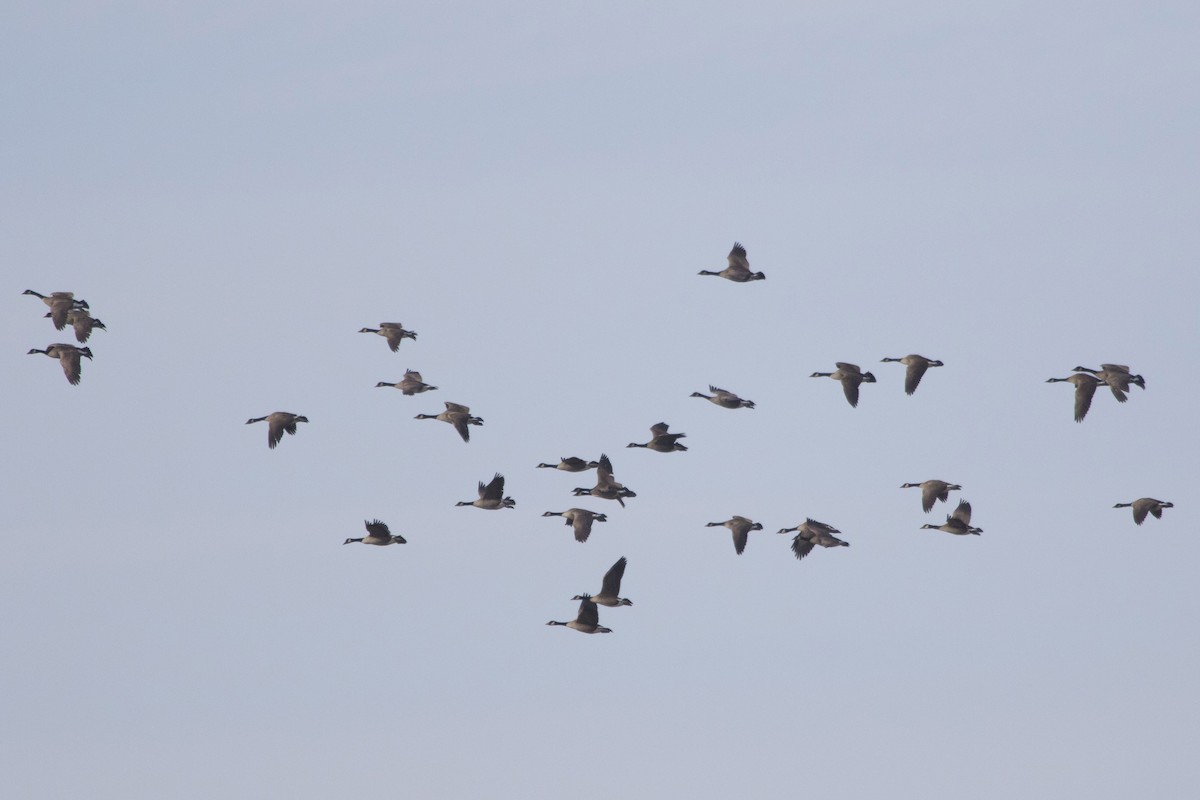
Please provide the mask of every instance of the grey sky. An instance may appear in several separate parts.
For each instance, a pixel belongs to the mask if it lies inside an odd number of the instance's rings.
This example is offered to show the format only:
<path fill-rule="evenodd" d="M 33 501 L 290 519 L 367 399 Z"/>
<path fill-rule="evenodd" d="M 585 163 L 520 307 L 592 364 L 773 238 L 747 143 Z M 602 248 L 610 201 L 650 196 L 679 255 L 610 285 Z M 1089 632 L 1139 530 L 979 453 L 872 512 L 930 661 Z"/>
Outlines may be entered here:
<path fill-rule="evenodd" d="M 483 4 L 10 4 L 0 11 L 0 252 L 5 370 L 0 565 L 0 770 L 14 798 L 665 797 L 1190 797 L 1200 779 L 1194 752 L 1200 733 L 1196 431 L 1198 102 L 1200 11 L 1191 3 L 859 3 Z M 33 348 L 64 340 L 25 290 L 75 290 L 104 322 L 77 388 Z M 1043 382 L 1104 361 L 1130 364 L 1148 381 L 1123 407 L 1101 391 L 1084 423 L 1073 424 L 1071 387 Z M 631 608 L 599 609 L 607 637 L 552 628 L 623 554 Z M 537 462 L 606 452 L 636 497 L 627 506 L 569 494 L 593 478 L 534 469 Z M 938 477 L 962 484 L 982 537 L 923 532 L 957 501 L 923 514 L 912 482 Z M 794 559 L 780 530 L 811 516 L 838 526 L 851 546 Z M 835 383 L 807 376 L 851 360 L 879 377 L 851 410 Z M 743 286 L 695 274 L 722 266 L 735 239 L 768 280 Z M 460 401 L 486 420 L 465 446 L 448 425 L 411 419 Z M 547 511 L 577 505 L 609 514 L 582 546 Z M 686 454 L 625 449 L 661 420 L 688 434 Z M 312 420 L 270 452 L 264 427 L 242 423 L 280 409 Z M 455 508 L 499 470 L 516 510 Z M 946 361 L 907 398 L 900 365 L 878 363 L 913 352 Z M 340 545 L 378 515 L 410 543 L 386 548 Z M 397 319 L 420 333 L 396 354 L 358 328 Z M 1150 495 L 1177 505 L 1140 528 L 1112 504 Z M 757 401 L 757 410 L 727 411 L 688 396 L 712 383 Z M 737 513 L 764 523 L 738 558 L 726 529 L 703 527 Z M 413 398 L 376 386 L 409 368 L 441 388 Z"/>

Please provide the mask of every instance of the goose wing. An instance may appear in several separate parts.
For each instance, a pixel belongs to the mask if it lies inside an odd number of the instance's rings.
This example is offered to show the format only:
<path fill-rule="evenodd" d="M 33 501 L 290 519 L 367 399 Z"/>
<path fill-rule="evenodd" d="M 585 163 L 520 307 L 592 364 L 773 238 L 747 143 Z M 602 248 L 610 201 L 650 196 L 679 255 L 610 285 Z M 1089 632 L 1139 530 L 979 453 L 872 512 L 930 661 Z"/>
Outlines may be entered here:
<path fill-rule="evenodd" d="M 911 395 L 915 392 L 923 376 L 927 370 L 929 365 L 928 361 L 923 358 L 915 359 L 907 366 L 905 378 L 905 388 L 906 394 Z"/>
<path fill-rule="evenodd" d="M 1091 381 L 1080 381 L 1076 383 L 1074 411 L 1074 420 L 1077 422 L 1082 422 L 1089 410 L 1095 393 L 1096 388 L 1100 381 L 1093 380 Z"/>
<path fill-rule="evenodd" d="M 951 516 L 947 518 L 949 522 L 952 519 L 957 520 L 965 526 L 969 526 L 972 513 L 972 509 L 970 503 L 964 500 L 961 500 Z"/>
<path fill-rule="evenodd" d="M 598 625 L 598 611 L 596 603 L 592 601 L 590 595 L 583 595 L 576 620 L 580 624 L 590 627 L 594 627 Z"/>
<path fill-rule="evenodd" d="M 597 486 L 608 486 L 614 484 L 612 466 L 610 461 L 606 454 L 602 454 L 599 460 L 597 470 Z"/>
<path fill-rule="evenodd" d="M 378 519 L 370 521 L 364 521 L 365 528 L 371 537 L 386 539 L 390 539 L 391 535 L 387 524 Z"/>
<path fill-rule="evenodd" d="M 859 389 L 861 382 L 861 376 L 853 373 L 843 375 L 840 381 L 842 385 L 845 396 L 847 400 L 852 407 L 857 407 L 859 399 Z"/>
<path fill-rule="evenodd" d="M 626 557 L 621 557 L 614 564 L 604 575 L 602 583 L 601 595 L 608 597 L 618 597 L 621 583 L 626 566 Z"/>
<path fill-rule="evenodd" d="M 750 268 L 745 248 L 739 242 L 735 242 L 729 254 L 728 258 L 729 268 L 742 272 L 749 272 Z"/>
<path fill-rule="evenodd" d="M 479 484 L 479 493 L 481 499 L 494 500 L 501 500 L 503 497 L 505 479 L 500 473 L 496 473 L 493 478 L 486 486 L 481 481 Z"/>
<path fill-rule="evenodd" d="M 392 352 L 398 352 L 399 346 L 403 338 L 403 331 L 399 324 L 389 323 L 381 323 L 381 328 L 384 332 L 385 339 L 389 347 Z"/>
<path fill-rule="evenodd" d="M 815 542 L 808 538 L 803 531 L 793 538 L 791 547 L 796 559 L 801 560 L 811 552 L 815 546 Z"/>
<path fill-rule="evenodd" d="M 58 346 L 57 355 L 65 375 L 71 385 L 79 385 L 81 378 L 81 352 L 76 348 L 70 345 Z"/>
<path fill-rule="evenodd" d="M 944 502 L 948 499 L 949 489 L 948 485 L 941 481 L 927 481 L 921 484 L 922 492 L 922 504 L 923 510 L 927 513 L 931 511 L 936 501 L 940 500 Z"/>

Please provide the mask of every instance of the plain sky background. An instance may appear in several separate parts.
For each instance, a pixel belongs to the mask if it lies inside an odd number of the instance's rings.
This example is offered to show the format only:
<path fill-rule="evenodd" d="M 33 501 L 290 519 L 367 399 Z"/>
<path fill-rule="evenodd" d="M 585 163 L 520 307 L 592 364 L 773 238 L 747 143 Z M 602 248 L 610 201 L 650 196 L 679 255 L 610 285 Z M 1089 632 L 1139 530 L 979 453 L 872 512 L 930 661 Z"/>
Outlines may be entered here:
<path fill-rule="evenodd" d="M 1196 421 L 1200 231 L 1200 8 L 1194 2 L 364 3 L 15 3 L 0 9 L 0 263 L 5 414 L 0 422 L 0 768 L 6 796 L 31 798 L 754 797 L 1190 798 L 1200 782 L 1200 611 Z M 24 289 L 75 291 L 110 328 L 94 334 L 80 387 L 32 348 L 63 340 Z M 1107 360 L 1130 364 L 1147 379 L 1123 407 L 1101 391 L 1083 424 L 1072 423 L 1072 387 L 1044 381 Z M 607 452 L 636 497 L 626 507 L 569 493 L 594 477 L 534 469 L 535 463 Z M 984 535 L 960 538 L 928 530 L 957 500 L 926 515 L 909 483 L 935 477 L 961 483 Z M 606 637 L 553 628 L 624 554 L 629 608 L 599 610 Z M 851 546 L 795 560 L 779 530 L 811 516 L 838 526 Z M 852 410 L 833 381 L 808 378 L 844 359 L 878 375 Z M 281 409 L 312 420 L 272 452 L 248 418 Z M 507 476 L 515 511 L 454 508 L 497 470 Z M 734 239 L 768 280 L 743 286 L 695 274 L 722 266 Z M 412 418 L 463 402 L 487 421 L 464 445 L 449 426 Z M 577 505 L 609 513 L 584 545 L 545 512 Z M 624 449 L 660 420 L 685 433 L 686 454 Z M 946 361 L 907 398 L 901 366 L 878 361 L 913 352 Z M 341 546 L 377 515 L 410 540 L 404 547 Z M 396 354 L 358 328 L 397 319 L 420 333 Z M 688 396 L 714 383 L 757 401 L 758 410 L 727 411 Z M 739 513 L 764 523 L 738 558 L 726 530 L 703 527 Z M 1145 495 L 1177 504 L 1139 529 L 1115 504 Z M 416 398 L 374 387 L 408 368 L 442 388 Z"/>

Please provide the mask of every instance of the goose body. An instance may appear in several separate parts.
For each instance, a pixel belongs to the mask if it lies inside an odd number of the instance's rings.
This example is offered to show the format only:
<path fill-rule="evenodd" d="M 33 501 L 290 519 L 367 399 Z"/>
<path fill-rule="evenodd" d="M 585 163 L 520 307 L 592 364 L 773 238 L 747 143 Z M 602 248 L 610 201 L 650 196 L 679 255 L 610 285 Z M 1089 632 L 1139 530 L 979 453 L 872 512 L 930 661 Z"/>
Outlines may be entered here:
<path fill-rule="evenodd" d="M 571 508 L 563 512 L 556 512 L 548 511 L 543 513 L 543 517 L 552 516 L 559 516 L 564 517 L 564 524 L 573 528 L 574 538 L 579 542 L 586 542 L 591 532 L 593 522 L 607 522 L 606 514 L 593 512 L 582 508 Z"/>
<path fill-rule="evenodd" d="M 828 548 L 842 546 L 849 546 L 849 543 L 834 536 L 841 531 L 830 525 L 808 518 L 804 523 L 792 528 L 781 529 L 776 533 L 783 534 L 797 532 L 793 538 L 791 547 L 795 556 L 798 560 L 802 559 L 806 556 L 818 545 Z"/>
<path fill-rule="evenodd" d="M 66 323 L 72 326 L 77 342 L 86 343 L 90 337 L 92 330 L 96 328 L 106 330 L 104 323 L 99 319 L 91 317 L 87 309 L 81 308 L 71 308 L 66 314 Z M 48 318 L 53 317 L 53 312 L 47 312 L 44 316 Z"/>
<path fill-rule="evenodd" d="M 1107 384 L 1117 401 L 1121 403 L 1126 402 L 1128 393 L 1131 385 L 1136 385 L 1145 390 L 1145 379 L 1140 375 L 1132 375 L 1129 367 L 1125 365 L 1109 364 L 1100 364 L 1101 370 L 1095 370 L 1080 366 L 1073 368 L 1073 372 L 1090 374 Z"/>
<path fill-rule="evenodd" d="M 676 451 L 687 451 L 687 447 L 679 443 L 678 439 L 686 437 L 685 433 L 668 433 L 669 427 L 667 423 L 661 422 L 651 426 L 652 439 L 648 442 L 643 444 L 630 442 L 626 447 L 637 448 L 644 448 L 664 453 Z"/>
<path fill-rule="evenodd" d="M 1134 520 L 1137 525 L 1142 525 L 1149 513 L 1157 519 L 1161 519 L 1163 510 L 1173 507 L 1173 503 L 1146 497 L 1138 499 L 1130 503 L 1117 503 L 1113 508 L 1131 507 Z"/>
<path fill-rule="evenodd" d="M 935 479 L 931 479 L 918 483 L 905 483 L 899 488 L 920 488 L 922 492 L 922 508 L 926 513 L 930 512 L 936 501 L 947 502 L 949 491 L 956 491 L 961 490 L 962 486 Z"/>
<path fill-rule="evenodd" d="M 434 419 L 446 422 L 453 426 L 465 443 L 469 441 L 469 425 L 483 425 L 483 419 L 470 414 L 470 407 L 445 400 L 446 410 L 436 415 L 420 414 L 416 415 L 415 419 Z"/>
<path fill-rule="evenodd" d="M 69 383 L 73 385 L 79 385 L 81 378 L 81 358 L 86 356 L 90 361 L 93 357 L 90 348 L 86 347 L 81 348 L 67 343 L 50 344 L 46 349 L 30 349 L 27 354 L 41 353 L 58 360 Z"/>
<path fill-rule="evenodd" d="M 970 526 L 970 522 L 972 510 L 970 503 L 961 499 L 953 514 L 947 516 L 946 522 L 941 525 L 925 524 L 921 529 L 934 529 L 957 535 L 978 535 L 982 533 L 982 529 Z"/>
<path fill-rule="evenodd" d="M 90 307 L 83 299 L 75 300 L 73 292 L 54 292 L 47 296 L 32 290 L 26 290 L 22 293 L 40 298 L 50 310 L 49 314 L 56 329 L 61 331 L 68 322 L 68 314 L 73 309 L 86 309 Z"/>
<path fill-rule="evenodd" d="M 372 333 L 385 338 L 392 352 L 397 352 L 401 342 L 405 338 L 416 340 L 418 334 L 414 331 L 404 330 L 402 323 L 392 322 L 381 322 L 379 328 L 375 329 L 365 327 L 359 330 L 360 333 Z"/>
<path fill-rule="evenodd" d="M 638 496 L 634 492 L 615 480 L 613 476 L 612 465 L 606 454 L 602 454 L 597 467 L 597 484 L 591 488 L 576 487 L 573 491 L 575 497 L 588 495 L 603 499 L 617 500 L 624 508 L 624 498 Z"/>
<path fill-rule="evenodd" d="M 405 544 L 406 540 L 402 536 L 391 534 L 387 525 L 378 519 L 363 522 L 369 535 L 359 538 L 347 538 L 343 544 L 360 543 L 371 545 L 384 546 L 392 544 Z"/>
<path fill-rule="evenodd" d="M 378 382 L 375 388 L 386 387 L 393 387 L 399 389 L 405 396 L 410 396 L 432 390 L 436 390 L 438 387 L 423 382 L 421 373 L 407 369 L 401 381 L 393 383 L 383 382 Z"/>
<path fill-rule="evenodd" d="M 478 484 L 478 499 L 471 501 L 458 501 L 455 506 L 472 506 L 487 510 L 496 510 L 504 508 L 513 508 L 516 502 L 513 498 L 503 496 L 505 479 L 500 473 L 496 473 L 491 481 L 485 485 L 481 480 Z"/>
<path fill-rule="evenodd" d="M 1074 420 L 1078 423 L 1082 422 L 1089 410 L 1097 387 L 1105 382 L 1091 374 L 1084 372 L 1077 372 L 1065 378 L 1050 378 L 1045 382 L 1071 382 L 1075 387 Z"/>
<path fill-rule="evenodd" d="M 594 461 L 589 461 L 576 457 L 561 457 L 558 464 L 539 463 L 536 468 L 546 468 L 555 469 L 568 472 L 580 472 L 598 467 L 598 462 Z"/>
<path fill-rule="evenodd" d="M 742 554 L 748 541 L 748 535 L 749 531 L 764 529 L 762 524 L 741 516 L 735 515 L 731 519 L 721 522 L 708 522 L 705 527 L 716 527 L 723 526 L 728 528 L 732 534 L 735 550 L 738 555 Z"/>
<path fill-rule="evenodd" d="M 718 271 L 700 270 L 699 275 L 707 275 L 718 276 L 734 282 L 742 283 L 757 280 L 765 280 L 765 274 L 761 272 L 751 272 L 745 248 L 739 242 L 735 242 L 728 256 L 728 265 L 724 270 Z"/>
<path fill-rule="evenodd" d="M 714 404 L 724 408 L 732 409 L 743 408 L 755 409 L 755 402 L 741 398 L 735 393 L 709 385 L 709 391 L 715 393 L 711 396 L 698 392 L 694 392 L 689 396 L 703 398 Z"/>
<path fill-rule="evenodd" d="M 905 378 L 905 392 L 909 395 L 913 395 L 928 368 L 945 366 L 942 361 L 930 359 L 916 354 L 910 354 L 900 358 L 883 358 L 881 362 L 895 362 L 903 364 L 907 367 Z"/>
<path fill-rule="evenodd" d="M 611 633 L 611 629 L 599 625 L 597 604 L 587 595 L 582 595 L 579 609 L 576 619 L 565 622 L 551 621 L 545 624 L 552 626 L 565 626 L 580 632 L 589 634 L 600 633 Z"/>
<path fill-rule="evenodd" d="M 297 422 L 309 423 L 308 417 L 287 412 L 274 412 L 266 416 L 249 419 L 246 424 L 250 424 L 263 421 L 268 421 L 268 442 L 269 448 L 274 449 L 282 439 L 285 432 L 294 435 L 297 431 Z"/>
<path fill-rule="evenodd" d="M 606 573 L 603 578 L 601 592 L 590 597 L 593 603 L 609 607 L 632 606 L 632 600 L 619 597 L 621 583 L 626 566 L 626 557 L 621 557 Z M 573 600 L 583 600 L 587 595 L 576 595 Z"/>
<path fill-rule="evenodd" d="M 870 372 L 863 373 L 857 365 L 846 362 L 836 362 L 836 371 L 829 373 L 814 372 L 810 377 L 828 377 L 841 383 L 846 399 L 852 407 L 857 407 L 859 396 L 859 388 L 862 383 L 876 383 L 876 377 Z"/>

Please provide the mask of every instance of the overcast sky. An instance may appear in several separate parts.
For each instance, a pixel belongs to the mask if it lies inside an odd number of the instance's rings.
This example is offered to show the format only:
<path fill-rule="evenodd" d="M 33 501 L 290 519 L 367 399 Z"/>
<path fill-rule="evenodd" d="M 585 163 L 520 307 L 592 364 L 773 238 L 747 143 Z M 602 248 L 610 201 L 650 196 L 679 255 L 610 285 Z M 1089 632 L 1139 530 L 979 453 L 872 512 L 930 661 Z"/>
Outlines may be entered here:
<path fill-rule="evenodd" d="M 696 798 L 760 797 L 1187 798 L 1200 781 L 1197 427 L 1200 10 L 1189 2 L 767 3 L 180 3 L 13 3 L 0 10 L 0 251 L 4 392 L 0 477 L 0 773 L 13 798 Z M 74 290 L 102 321 L 78 387 L 34 348 L 65 340 L 23 290 Z M 1123 406 L 1102 390 L 1083 424 L 1072 422 L 1072 387 L 1045 381 L 1103 361 L 1128 364 L 1147 381 Z M 605 452 L 634 497 L 626 505 L 569 493 L 595 477 L 535 469 L 536 463 Z M 557 628 L 621 555 L 631 608 L 599 609 L 604 637 Z M 851 545 L 795 560 L 779 530 L 812 517 L 837 526 Z M 850 360 L 877 375 L 852 410 L 833 381 L 808 377 Z M 741 285 L 696 273 L 721 268 L 735 239 L 767 280 Z M 463 402 L 486 421 L 465 445 L 449 425 L 412 418 Z M 660 420 L 687 434 L 682 454 L 626 449 Z M 575 506 L 608 513 L 584 545 L 546 511 Z M 515 511 L 454 507 L 500 471 Z M 264 426 L 244 422 L 280 409 L 312 420 L 270 451 Z M 879 361 L 914 352 L 945 361 L 906 397 L 901 366 Z M 964 486 L 930 515 L 904 484 L 932 477 Z M 962 496 L 973 504 L 979 538 L 930 531 Z M 409 540 L 403 547 L 341 546 L 377 516 Z M 419 332 L 396 353 L 358 329 L 387 319 Z M 1139 528 L 1117 504 L 1146 495 L 1177 504 Z M 720 522 L 737 513 L 764 523 L 739 557 Z M 730 412 L 688 395 L 715 383 L 759 406 Z M 412 398 L 386 387 L 409 367 L 440 388 Z"/>

